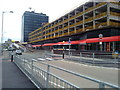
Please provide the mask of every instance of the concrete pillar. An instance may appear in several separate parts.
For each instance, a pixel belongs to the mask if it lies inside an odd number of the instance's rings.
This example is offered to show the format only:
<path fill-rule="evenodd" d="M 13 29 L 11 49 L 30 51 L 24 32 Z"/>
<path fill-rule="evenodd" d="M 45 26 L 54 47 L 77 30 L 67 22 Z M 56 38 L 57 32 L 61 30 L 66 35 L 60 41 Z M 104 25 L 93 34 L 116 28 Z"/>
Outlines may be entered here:
<path fill-rule="evenodd" d="M 115 51 L 115 42 L 111 42 L 113 43 L 113 47 L 112 45 L 113 49 L 112 51 Z"/>
<path fill-rule="evenodd" d="M 106 42 L 104 42 L 104 51 L 106 51 Z"/>
<path fill-rule="evenodd" d="M 83 32 L 85 29 L 84 23 L 85 17 L 83 12 Z M 83 11 L 85 11 L 85 6 L 83 4 Z"/>
<path fill-rule="evenodd" d="M 95 30 L 95 10 L 93 10 L 93 27 Z M 95 2 L 93 2 L 93 3 L 95 7 Z"/>
<path fill-rule="evenodd" d="M 111 3 L 107 2 L 107 25 L 110 25 L 110 21 L 109 16 L 110 18 L 110 4 Z"/>

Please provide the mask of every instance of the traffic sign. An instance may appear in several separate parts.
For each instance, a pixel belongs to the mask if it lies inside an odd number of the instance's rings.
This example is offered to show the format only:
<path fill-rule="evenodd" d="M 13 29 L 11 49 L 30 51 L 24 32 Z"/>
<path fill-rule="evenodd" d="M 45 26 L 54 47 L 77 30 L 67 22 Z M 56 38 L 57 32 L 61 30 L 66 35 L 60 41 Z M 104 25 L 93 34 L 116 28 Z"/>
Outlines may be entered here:
<path fill-rule="evenodd" d="M 103 36 L 103 34 L 99 34 L 99 38 L 102 38 Z"/>

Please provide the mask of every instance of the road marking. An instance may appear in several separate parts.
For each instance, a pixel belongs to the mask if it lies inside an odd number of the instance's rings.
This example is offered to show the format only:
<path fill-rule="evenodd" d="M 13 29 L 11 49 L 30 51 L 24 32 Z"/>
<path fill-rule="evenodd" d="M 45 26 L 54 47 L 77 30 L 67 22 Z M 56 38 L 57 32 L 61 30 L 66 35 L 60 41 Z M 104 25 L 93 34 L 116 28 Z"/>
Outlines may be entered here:
<path fill-rule="evenodd" d="M 31 69 L 30 65 L 25 65 L 30 69 Z"/>
<path fill-rule="evenodd" d="M 50 58 L 45 58 L 48 60 L 52 61 L 54 59 Z"/>
<path fill-rule="evenodd" d="M 79 63 L 73 62 L 62 60 L 61 61 L 69 63 L 73 63 L 79 65 L 90 67 L 100 68 L 107 69 L 111 69 L 118 70 L 118 68 L 110 68 L 106 67 L 94 66 L 87 65 Z"/>
<path fill-rule="evenodd" d="M 36 62 L 37 60 L 33 58 L 32 60 Z"/>
<path fill-rule="evenodd" d="M 46 60 L 42 58 L 37 58 L 38 60 L 42 61 Z"/>

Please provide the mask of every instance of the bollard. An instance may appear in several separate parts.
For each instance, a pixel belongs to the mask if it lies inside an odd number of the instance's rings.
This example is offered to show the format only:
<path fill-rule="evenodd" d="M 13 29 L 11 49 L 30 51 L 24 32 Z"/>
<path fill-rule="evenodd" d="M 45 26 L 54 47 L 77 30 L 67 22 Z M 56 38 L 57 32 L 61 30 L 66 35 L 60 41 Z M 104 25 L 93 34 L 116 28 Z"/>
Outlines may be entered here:
<path fill-rule="evenodd" d="M 13 52 L 12 50 L 11 57 L 11 62 L 13 62 Z"/>
<path fill-rule="evenodd" d="M 64 58 L 64 51 L 63 53 L 63 60 Z"/>
<path fill-rule="evenodd" d="M 13 55 L 11 55 L 11 62 L 13 62 Z"/>
<path fill-rule="evenodd" d="M 64 58 L 64 46 L 63 48 L 63 60 Z"/>

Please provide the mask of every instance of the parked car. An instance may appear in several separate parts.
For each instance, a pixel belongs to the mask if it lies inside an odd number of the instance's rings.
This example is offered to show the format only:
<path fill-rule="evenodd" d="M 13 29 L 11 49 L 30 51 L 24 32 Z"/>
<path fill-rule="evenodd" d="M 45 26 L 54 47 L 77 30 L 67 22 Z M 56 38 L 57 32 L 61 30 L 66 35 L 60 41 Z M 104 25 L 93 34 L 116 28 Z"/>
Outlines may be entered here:
<path fill-rule="evenodd" d="M 12 48 L 10 47 L 8 47 L 8 51 L 12 51 Z"/>
<path fill-rule="evenodd" d="M 16 55 L 22 55 L 22 51 L 19 49 L 15 51 L 16 53 Z"/>
<path fill-rule="evenodd" d="M 5 48 L 6 49 L 2 49 L 5 51 L 9 50 Z"/>

